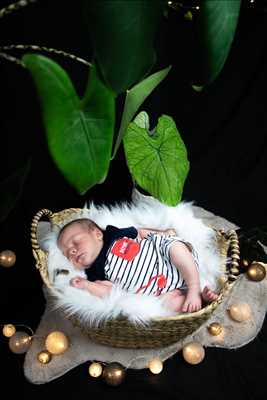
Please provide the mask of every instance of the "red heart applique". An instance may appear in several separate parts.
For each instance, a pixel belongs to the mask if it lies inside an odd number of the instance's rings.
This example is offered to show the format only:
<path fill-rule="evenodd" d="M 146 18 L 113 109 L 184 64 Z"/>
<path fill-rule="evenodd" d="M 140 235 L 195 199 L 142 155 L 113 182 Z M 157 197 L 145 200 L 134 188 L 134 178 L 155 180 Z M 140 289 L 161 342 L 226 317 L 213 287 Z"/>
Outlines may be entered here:
<path fill-rule="evenodd" d="M 115 254 L 117 256 L 129 261 L 133 260 L 134 257 L 139 253 L 140 247 L 139 243 L 138 243 L 131 239 L 126 238 L 122 238 L 122 239 L 117 240 L 113 246 L 111 253 Z"/>

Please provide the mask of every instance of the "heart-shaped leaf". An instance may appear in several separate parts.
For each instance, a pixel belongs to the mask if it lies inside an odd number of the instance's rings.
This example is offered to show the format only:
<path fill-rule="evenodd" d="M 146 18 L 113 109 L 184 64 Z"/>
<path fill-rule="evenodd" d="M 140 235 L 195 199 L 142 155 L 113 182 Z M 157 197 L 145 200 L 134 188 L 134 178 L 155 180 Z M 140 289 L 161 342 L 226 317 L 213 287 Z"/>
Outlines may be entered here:
<path fill-rule="evenodd" d="M 108 90 L 98 77 L 95 66 L 91 67 L 89 83 L 84 98 L 80 100 L 67 73 L 58 64 L 46 57 L 40 55 L 32 54 L 23 56 L 23 61 L 32 74 L 38 93 L 41 104 L 48 145 L 50 152 L 55 163 L 65 178 L 79 193 L 83 194 L 97 183 L 101 183 L 107 175 L 111 154 L 114 128 L 115 112 L 115 101 L 114 94 Z"/>
<path fill-rule="evenodd" d="M 114 158 L 119 147 L 122 139 L 124 135 L 129 124 L 141 105 L 145 100 L 151 93 L 161 82 L 165 78 L 169 72 L 171 68 L 171 66 L 168 67 L 153 74 L 148 77 L 127 91 L 121 123 L 116 141 L 112 158 Z"/>
<path fill-rule="evenodd" d="M 172 118 L 166 115 L 162 115 L 158 121 L 157 127 L 151 133 L 146 129 L 148 117 L 146 113 L 141 113 L 131 122 L 123 139 L 124 147 L 128 166 L 132 176 L 139 186 L 164 203 L 173 206 L 177 205 L 181 199 L 185 180 L 189 171 L 189 162 L 187 158 L 187 150 Z"/>
<path fill-rule="evenodd" d="M 197 39 L 196 60 L 195 64 L 197 69 L 193 87 L 200 87 L 212 83 L 220 73 L 225 63 L 229 53 L 234 37 L 238 21 L 241 0 L 202 0 L 199 15 L 197 19 Z"/>
<path fill-rule="evenodd" d="M 84 8 L 88 25 L 88 29 L 93 46 L 96 60 L 102 74 L 105 83 L 117 93 L 121 93 L 127 90 L 134 84 L 144 78 L 151 69 L 155 62 L 156 56 L 153 45 L 154 45 L 155 35 L 162 12 L 162 4 L 161 0 L 153 0 L 153 2 L 145 0 L 133 0 L 129 1 L 121 0 L 84 0 Z"/>

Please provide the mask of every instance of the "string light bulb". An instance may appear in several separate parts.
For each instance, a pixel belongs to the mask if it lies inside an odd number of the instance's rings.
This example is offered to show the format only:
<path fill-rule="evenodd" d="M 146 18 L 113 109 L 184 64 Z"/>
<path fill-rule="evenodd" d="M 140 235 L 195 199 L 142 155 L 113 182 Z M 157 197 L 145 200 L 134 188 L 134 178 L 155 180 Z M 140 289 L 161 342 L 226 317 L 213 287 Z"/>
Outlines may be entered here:
<path fill-rule="evenodd" d="M 148 364 L 148 367 L 150 371 L 154 374 L 158 374 L 161 373 L 162 369 L 163 369 L 163 365 L 162 361 L 158 358 L 153 358 L 155 359 L 150 360 Z"/>
<path fill-rule="evenodd" d="M 191 364 L 195 365 L 201 363 L 205 356 L 205 351 L 203 347 L 200 343 L 196 342 L 188 342 L 183 348 L 182 353 L 185 360 L 190 364 Z"/>
<path fill-rule="evenodd" d="M 88 369 L 89 375 L 95 378 L 99 377 L 102 373 L 102 371 L 103 369 L 101 364 L 97 362 L 92 362 L 94 363 L 91 363 Z"/>
<path fill-rule="evenodd" d="M 250 306 L 246 303 L 237 303 L 231 305 L 228 311 L 232 319 L 238 322 L 242 322 L 248 320 L 251 316 L 251 311 Z"/>
<path fill-rule="evenodd" d="M 45 348 L 52 354 L 57 355 L 62 354 L 68 349 L 69 345 L 69 341 L 67 337 L 63 332 L 59 331 L 53 331 L 46 337 L 45 344 Z"/>
<path fill-rule="evenodd" d="M 42 351 L 38 353 L 37 357 L 38 361 L 42 364 L 48 364 L 51 360 L 52 356 L 50 352 L 46 350 L 42 350 Z"/>
<path fill-rule="evenodd" d="M 5 324 L 2 331 L 4 336 L 9 338 L 15 334 L 16 330 L 15 326 L 12 324 Z"/>
<path fill-rule="evenodd" d="M 117 386 L 122 383 L 124 379 L 126 374 L 125 369 L 120 363 L 116 362 L 112 362 L 104 368 L 103 373 L 103 378 L 105 382 L 109 385 L 113 386 Z"/>
<path fill-rule="evenodd" d="M 13 251 L 9 250 L 5 250 L 1 252 L 0 253 L 0 265 L 6 268 L 12 267 L 15 264 L 16 260 L 16 255 Z"/>
<path fill-rule="evenodd" d="M 17 354 L 21 354 L 27 352 L 31 344 L 31 339 L 33 338 L 26 333 L 21 331 L 17 331 L 10 337 L 9 342 L 9 347 L 12 352 Z"/>

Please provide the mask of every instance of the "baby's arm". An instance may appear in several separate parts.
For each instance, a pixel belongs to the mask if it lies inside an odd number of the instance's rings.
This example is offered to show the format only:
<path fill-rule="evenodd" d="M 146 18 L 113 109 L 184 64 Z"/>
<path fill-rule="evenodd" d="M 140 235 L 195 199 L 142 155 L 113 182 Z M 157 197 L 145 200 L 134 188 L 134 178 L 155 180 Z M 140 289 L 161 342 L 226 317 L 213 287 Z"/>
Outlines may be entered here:
<path fill-rule="evenodd" d="M 94 296 L 102 298 L 110 294 L 113 285 L 112 282 L 104 280 L 102 281 L 97 281 L 93 282 L 86 280 L 88 279 L 82 278 L 77 276 L 77 277 L 72 278 L 70 281 L 70 285 L 76 288 L 78 288 L 87 291 Z"/>
<path fill-rule="evenodd" d="M 172 244 L 170 248 L 170 257 L 172 262 L 180 272 L 188 287 L 185 300 L 181 310 L 184 312 L 194 312 L 199 310 L 202 306 L 199 273 L 196 266 L 194 259 L 191 252 L 185 244 L 177 241 Z"/>
<path fill-rule="evenodd" d="M 172 236 L 176 234 L 175 230 L 173 229 L 160 230 L 147 228 L 142 228 L 138 229 L 138 236 L 142 239 L 146 238 L 148 234 L 153 233 L 155 233 L 161 235 L 172 235 Z"/>

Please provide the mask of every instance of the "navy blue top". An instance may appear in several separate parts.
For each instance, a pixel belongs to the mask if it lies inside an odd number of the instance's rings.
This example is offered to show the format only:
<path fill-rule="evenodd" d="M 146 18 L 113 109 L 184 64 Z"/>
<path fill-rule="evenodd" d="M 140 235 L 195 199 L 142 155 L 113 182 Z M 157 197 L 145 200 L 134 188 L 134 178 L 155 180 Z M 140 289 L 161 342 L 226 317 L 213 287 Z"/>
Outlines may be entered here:
<path fill-rule="evenodd" d="M 106 255 L 108 250 L 113 243 L 117 240 L 124 237 L 131 238 L 133 239 L 137 237 L 138 233 L 137 228 L 131 227 L 120 229 L 112 225 L 108 225 L 103 233 L 103 246 L 98 256 L 93 264 L 85 270 L 88 280 L 92 281 L 99 280 L 106 280 L 104 268 L 106 259 Z"/>

